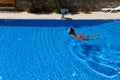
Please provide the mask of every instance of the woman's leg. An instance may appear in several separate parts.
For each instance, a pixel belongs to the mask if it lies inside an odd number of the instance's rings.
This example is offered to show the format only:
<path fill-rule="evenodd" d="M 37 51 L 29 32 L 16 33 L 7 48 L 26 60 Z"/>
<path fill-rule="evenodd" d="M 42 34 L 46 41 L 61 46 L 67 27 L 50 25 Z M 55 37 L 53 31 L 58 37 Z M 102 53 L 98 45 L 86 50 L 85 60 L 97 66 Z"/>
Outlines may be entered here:
<path fill-rule="evenodd" d="M 94 40 L 99 38 L 101 36 L 97 34 L 86 34 L 88 35 L 84 35 L 84 39 L 89 40 Z"/>
<path fill-rule="evenodd" d="M 87 34 L 83 36 L 89 37 L 96 36 L 94 37 L 98 36 L 97 37 L 101 35 L 95 34 Z"/>

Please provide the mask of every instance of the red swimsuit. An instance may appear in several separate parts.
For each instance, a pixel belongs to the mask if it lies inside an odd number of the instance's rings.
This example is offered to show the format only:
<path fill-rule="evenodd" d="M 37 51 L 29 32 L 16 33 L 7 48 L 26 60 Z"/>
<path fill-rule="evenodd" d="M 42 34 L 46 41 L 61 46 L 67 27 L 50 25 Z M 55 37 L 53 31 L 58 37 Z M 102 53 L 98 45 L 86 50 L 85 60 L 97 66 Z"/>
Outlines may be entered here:
<path fill-rule="evenodd" d="M 81 34 L 77 35 L 78 40 L 79 39 L 82 39 L 84 37 L 82 36 L 84 35 Z"/>

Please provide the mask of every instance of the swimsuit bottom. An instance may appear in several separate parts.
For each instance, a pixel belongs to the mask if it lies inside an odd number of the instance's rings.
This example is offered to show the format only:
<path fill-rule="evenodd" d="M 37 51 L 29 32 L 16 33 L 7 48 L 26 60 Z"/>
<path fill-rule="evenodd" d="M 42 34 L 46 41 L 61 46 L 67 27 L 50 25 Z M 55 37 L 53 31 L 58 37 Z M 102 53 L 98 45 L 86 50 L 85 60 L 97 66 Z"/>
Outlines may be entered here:
<path fill-rule="evenodd" d="M 82 39 L 84 36 L 81 34 L 77 35 L 78 40 L 79 39 Z"/>

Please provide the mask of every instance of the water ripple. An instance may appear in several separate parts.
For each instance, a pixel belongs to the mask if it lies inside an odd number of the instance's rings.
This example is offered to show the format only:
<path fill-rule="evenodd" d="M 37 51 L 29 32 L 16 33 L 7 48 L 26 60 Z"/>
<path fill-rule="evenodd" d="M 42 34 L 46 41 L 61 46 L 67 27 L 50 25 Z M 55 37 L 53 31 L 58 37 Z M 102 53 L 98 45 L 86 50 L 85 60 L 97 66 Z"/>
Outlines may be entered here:
<path fill-rule="evenodd" d="M 86 45 L 80 44 L 80 42 L 78 41 L 74 41 L 74 44 L 72 44 L 72 50 L 73 52 L 77 57 L 78 58 L 85 61 L 90 69 L 98 73 L 99 74 L 100 74 L 107 77 L 115 77 L 120 71 L 120 44 L 116 44 L 115 42 L 119 43 L 120 38 L 118 37 L 117 37 L 120 33 L 119 33 L 120 27 L 114 27 L 115 22 L 114 24 L 107 24 L 107 27 L 103 25 L 102 26 L 104 26 L 104 30 L 108 32 L 106 33 L 107 32 L 101 33 L 102 37 L 106 37 L 106 39 L 102 38 L 95 42 L 94 40 L 94 44 L 91 40 L 90 42 L 88 41 Z M 98 33 L 102 30 L 101 26 L 96 26 L 95 28 L 94 26 L 94 31 L 98 32 Z M 112 36 L 116 36 L 115 37 L 117 38 L 115 40 L 111 40 Z M 108 37 L 108 33 L 112 33 L 110 34 L 113 35 Z M 84 29 L 83 33 L 85 31 L 85 27 Z M 82 33 L 82 28 L 81 31 Z M 92 33 L 92 28 L 91 31 Z M 98 30 L 99 28 L 99 32 Z M 104 42 L 101 42 L 102 41 Z"/>

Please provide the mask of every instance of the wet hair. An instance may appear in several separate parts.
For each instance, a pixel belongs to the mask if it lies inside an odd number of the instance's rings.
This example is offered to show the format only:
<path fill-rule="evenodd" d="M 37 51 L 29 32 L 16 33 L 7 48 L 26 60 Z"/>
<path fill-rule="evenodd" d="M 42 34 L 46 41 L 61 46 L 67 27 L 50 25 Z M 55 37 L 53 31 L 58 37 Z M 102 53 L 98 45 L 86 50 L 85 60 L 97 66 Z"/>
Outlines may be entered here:
<path fill-rule="evenodd" d="M 70 31 L 68 32 L 71 36 L 71 34 L 75 34 L 75 33 L 74 29 L 70 28 L 69 27 Z"/>

